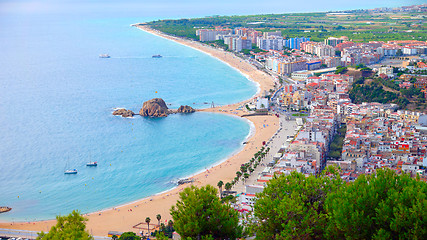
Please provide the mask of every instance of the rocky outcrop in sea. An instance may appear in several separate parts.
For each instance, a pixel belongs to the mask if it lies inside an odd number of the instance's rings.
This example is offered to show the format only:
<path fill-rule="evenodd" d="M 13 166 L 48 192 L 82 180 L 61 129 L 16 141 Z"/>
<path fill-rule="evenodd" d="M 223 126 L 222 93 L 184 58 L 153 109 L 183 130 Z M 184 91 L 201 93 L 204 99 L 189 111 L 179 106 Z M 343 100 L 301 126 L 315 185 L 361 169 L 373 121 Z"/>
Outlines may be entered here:
<path fill-rule="evenodd" d="M 133 111 L 124 109 L 118 109 L 114 111 L 113 114 L 114 115 L 121 115 L 123 117 L 132 117 L 136 114 Z"/>
<path fill-rule="evenodd" d="M 195 109 L 190 106 L 186 105 L 185 106 L 181 105 L 176 112 L 179 113 L 191 113 L 195 112 Z"/>
<path fill-rule="evenodd" d="M 160 98 L 154 98 L 143 103 L 143 105 L 139 112 L 139 115 L 143 116 L 152 117 L 166 117 L 170 114 L 179 113 L 192 113 L 196 111 L 195 109 L 190 106 L 186 105 L 182 105 L 177 109 L 176 110 L 172 109 L 168 109 L 168 108 L 164 100 Z M 136 114 L 130 110 L 122 109 L 121 107 L 121 109 L 114 110 L 113 115 L 119 115 L 123 117 L 132 117 L 138 114 Z"/>
<path fill-rule="evenodd" d="M 143 103 L 143 106 L 139 112 L 140 116 L 159 117 L 167 117 L 169 113 L 169 110 L 164 100 L 160 98 L 154 98 Z"/>

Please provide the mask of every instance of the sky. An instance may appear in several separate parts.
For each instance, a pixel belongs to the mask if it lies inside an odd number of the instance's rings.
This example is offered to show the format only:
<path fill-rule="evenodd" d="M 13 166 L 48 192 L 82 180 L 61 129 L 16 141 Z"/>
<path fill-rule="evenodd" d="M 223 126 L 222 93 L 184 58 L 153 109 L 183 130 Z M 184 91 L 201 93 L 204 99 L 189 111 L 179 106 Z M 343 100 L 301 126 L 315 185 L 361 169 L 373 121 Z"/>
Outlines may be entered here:
<path fill-rule="evenodd" d="M 343 10 L 376 8 L 377 7 L 394 7 L 407 5 L 422 4 L 426 2 L 425 0 L 298 0 L 210 0 L 208 1 L 198 0 L 97 0 L 0 0 L 0 14 L 105 14 L 111 14 L 123 16 L 134 17 L 146 16 L 147 17 L 169 17 L 173 18 L 182 17 L 199 17 L 213 15 L 240 15 L 270 13 L 311 12 Z"/>

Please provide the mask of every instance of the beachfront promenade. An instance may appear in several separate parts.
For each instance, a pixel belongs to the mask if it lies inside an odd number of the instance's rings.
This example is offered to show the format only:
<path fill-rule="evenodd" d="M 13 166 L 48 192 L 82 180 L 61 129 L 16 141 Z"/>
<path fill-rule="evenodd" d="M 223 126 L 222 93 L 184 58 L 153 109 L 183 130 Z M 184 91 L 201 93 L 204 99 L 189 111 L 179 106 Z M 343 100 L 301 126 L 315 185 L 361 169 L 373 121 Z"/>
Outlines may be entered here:
<path fill-rule="evenodd" d="M 259 176 L 262 172 L 269 162 L 273 161 L 274 156 L 285 143 L 287 139 L 287 136 L 295 136 L 296 132 L 297 125 L 295 119 L 288 120 L 286 115 L 280 115 L 280 127 L 275 135 L 271 136 L 271 141 L 264 147 L 270 147 L 270 150 L 264 159 L 260 163 L 256 169 L 250 175 L 248 179 L 244 180 L 243 176 L 233 187 L 231 191 L 236 191 L 238 194 L 246 191 L 245 186 L 248 185 L 262 185 L 262 183 L 258 183 L 257 180 Z"/>

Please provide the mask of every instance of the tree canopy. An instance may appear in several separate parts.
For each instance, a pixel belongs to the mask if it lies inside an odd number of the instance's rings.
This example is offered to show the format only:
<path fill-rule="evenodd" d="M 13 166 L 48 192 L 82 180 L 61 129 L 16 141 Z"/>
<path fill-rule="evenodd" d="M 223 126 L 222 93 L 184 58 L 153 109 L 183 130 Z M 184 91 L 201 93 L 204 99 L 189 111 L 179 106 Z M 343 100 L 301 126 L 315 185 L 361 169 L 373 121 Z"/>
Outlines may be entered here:
<path fill-rule="evenodd" d="M 217 194 L 216 188 L 210 185 L 208 185 L 200 188 L 193 186 L 184 189 L 180 194 L 180 198 L 176 204 L 171 208 L 171 212 L 174 222 L 174 227 L 177 233 L 179 233 L 183 239 L 202 239 L 212 237 L 215 239 L 234 239 L 241 236 L 242 231 L 242 227 L 238 225 L 239 220 L 237 211 L 227 204 L 222 204 Z"/>
<path fill-rule="evenodd" d="M 326 202 L 326 208 L 330 219 L 330 223 L 327 230 L 328 238 L 343 239 L 427 239 L 427 184 L 406 174 L 400 175 L 389 169 L 378 169 L 375 174 L 359 176 L 354 183 L 348 185 L 344 185 L 337 191 L 330 194 Z"/>
<path fill-rule="evenodd" d="M 427 239 L 427 184 L 418 178 L 412 178 L 407 174 L 400 175 L 389 169 L 377 169 L 375 173 L 368 175 L 360 175 L 354 182 L 344 183 L 336 172 L 335 168 L 328 167 L 319 177 L 311 175 L 307 177 L 302 173 L 293 172 L 289 175 L 275 176 L 268 184 L 262 193 L 258 194 L 254 213 L 257 223 L 253 225 L 257 239 Z"/>
<path fill-rule="evenodd" d="M 139 240 L 142 238 L 138 236 L 133 232 L 126 232 L 124 233 L 120 236 L 119 240 Z"/>
<path fill-rule="evenodd" d="M 94 238 L 86 231 L 86 227 L 85 223 L 87 219 L 80 215 L 79 211 L 73 210 L 73 212 L 66 216 L 56 216 L 57 224 L 51 228 L 49 232 L 47 233 L 42 232 L 38 234 L 37 240 L 73 240 L 77 239 L 82 240 L 91 240 Z"/>
<path fill-rule="evenodd" d="M 303 173 L 293 172 L 289 175 L 275 175 L 265 188 L 262 193 L 257 194 L 258 198 L 254 207 L 255 210 L 254 215 L 259 221 L 254 227 L 257 239 L 323 239 L 324 231 L 327 226 L 327 214 L 324 208 L 324 204 L 328 193 L 335 190 L 342 185 L 342 181 L 338 174 L 333 167 L 322 173 L 322 175 L 317 177 L 313 175 L 306 177 Z"/>

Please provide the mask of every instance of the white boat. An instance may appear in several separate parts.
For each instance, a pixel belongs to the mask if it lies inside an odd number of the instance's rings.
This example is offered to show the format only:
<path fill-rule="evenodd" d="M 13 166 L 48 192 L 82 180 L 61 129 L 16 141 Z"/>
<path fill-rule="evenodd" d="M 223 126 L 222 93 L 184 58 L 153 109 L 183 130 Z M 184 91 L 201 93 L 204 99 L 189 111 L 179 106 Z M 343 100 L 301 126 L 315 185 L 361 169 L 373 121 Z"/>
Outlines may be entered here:
<path fill-rule="evenodd" d="M 85 166 L 97 166 L 97 162 L 89 162 L 85 164 L 87 165 Z"/>
<path fill-rule="evenodd" d="M 110 58 L 110 55 L 106 54 L 101 54 L 100 53 L 99 58 Z"/>
<path fill-rule="evenodd" d="M 64 173 L 65 174 L 77 174 L 77 170 L 75 169 L 67 169 L 69 170 L 65 170 Z"/>

